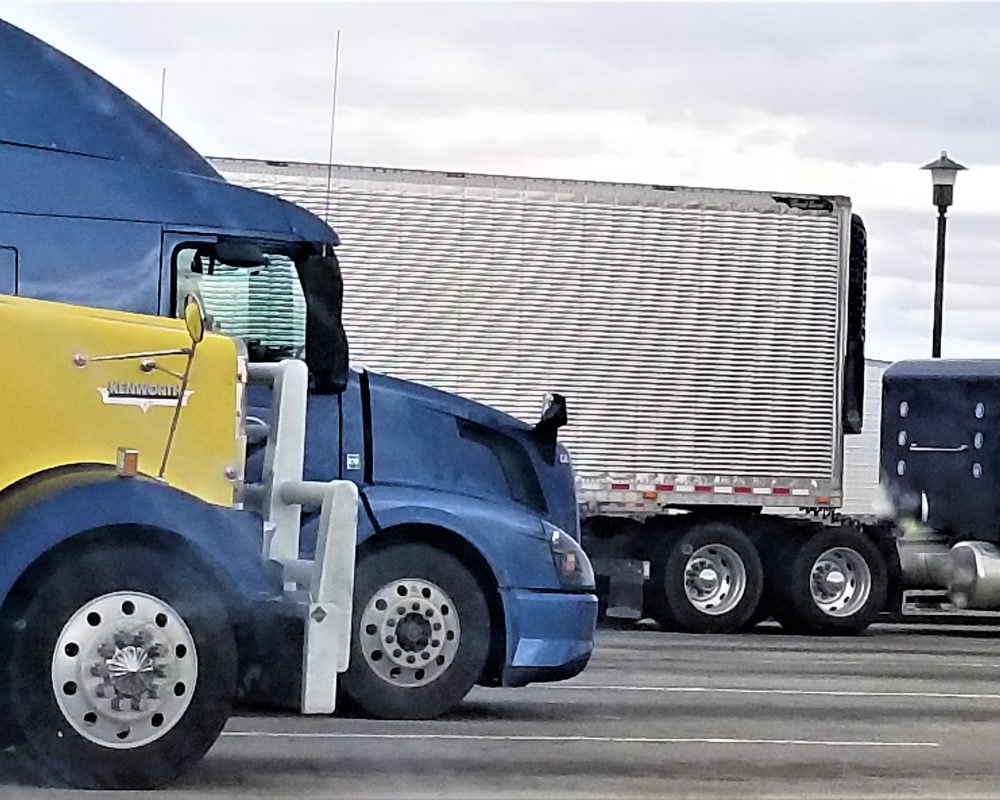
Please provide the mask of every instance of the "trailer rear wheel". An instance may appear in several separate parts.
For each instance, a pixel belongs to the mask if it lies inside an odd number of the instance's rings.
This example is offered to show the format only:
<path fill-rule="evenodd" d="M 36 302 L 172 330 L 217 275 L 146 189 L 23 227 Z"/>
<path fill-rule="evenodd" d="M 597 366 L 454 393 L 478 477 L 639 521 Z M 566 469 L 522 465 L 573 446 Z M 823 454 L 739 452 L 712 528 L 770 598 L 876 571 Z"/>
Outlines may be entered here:
<path fill-rule="evenodd" d="M 486 600 L 476 579 L 455 556 L 423 543 L 406 543 L 370 553 L 359 562 L 357 569 L 350 664 L 340 683 L 348 698 L 370 716 L 389 719 L 434 719 L 459 704 L 482 674 L 487 659 L 490 641 L 490 617 Z"/>
<path fill-rule="evenodd" d="M 857 634 L 866 629 L 885 606 L 887 591 L 887 568 L 883 557 L 875 545 L 864 534 L 848 529 L 831 529 L 794 543 L 789 554 L 774 564 L 775 602 L 773 612 L 776 619 L 789 631 L 816 634 Z"/>
<path fill-rule="evenodd" d="M 745 626 L 757 609 L 762 594 L 763 574 L 760 558 L 755 547 L 746 535 L 731 525 L 715 522 L 697 524 L 672 542 L 665 542 L 658 557 L 654 558 L 652 579 L 647 589 L 651 594 L 649 607 L 654 616 L 665 628 L 678 628 L 699 633 L 726 633 L 736 631 Z"/>
<path fill-rule="evenodd" d="M 229 718 L 235 691 L 238 660 L 234 634 L 224 602 L 206 584 L 205 576 L 176 556 L 134 544 L 112 545 L 77 552 L 56 562 L 43 577 L 33 582 L 15 612 L 8 670 L 10 701 L 14 717 L 27 742 L 27 756 L 40 774 L 53 775 L 75 787 L 105 789 L 151 789 L 169 783 L 204 756 Z"/>

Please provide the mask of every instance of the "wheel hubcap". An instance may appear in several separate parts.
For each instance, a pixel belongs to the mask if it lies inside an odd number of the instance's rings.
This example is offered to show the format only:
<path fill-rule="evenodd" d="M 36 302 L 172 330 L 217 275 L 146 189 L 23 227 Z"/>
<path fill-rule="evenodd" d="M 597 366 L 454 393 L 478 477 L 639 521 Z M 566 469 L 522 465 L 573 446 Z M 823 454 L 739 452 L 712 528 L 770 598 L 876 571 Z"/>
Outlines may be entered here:
<path fill-rule="evenodd" d="M 694 577 L 694 583 L 696 588 L 699 592 L 708 593 L 715 591 L 719 584 L 719 574 L 713 569 L 709 568 L 705 568 Z"/>
<path fill-rule="evenodd" d="M 833 617 L 849 617 L 863 608 L 871 595 L 872 579 L 870 568 L 866 560 L 856 551 L 850 548 L 839 547 L 829 549 L 822 553 L 813 564 L 810 577 L 810 589 L 814 603 L 824 613 Z"/>
<path fill-rule="evenodd" d="M 376 592 L 368 602 L 362 615 L 360 630 L 362 651 L 369 667 L 382 679 L 394 686 L 409 687 L 429 684 L 445 672 L 452 664 L 458 651 L 461 631 L 458 614 L 449 596 L 436 584 L 421 579 L 405 578 L 388 583 Z"/>
<path fill-rule="evenodd" d="M 701 612 L 712 615 L 721 615 L 733 610 L 743 599 L 747 584 L 747 574 L 744 562 L 737 552 L 726 545 L 712 544 L 701 547 L 691 554 L 685 567 L 685 592 L 690 603 Z"/>
<path fill-rule="evenodd" d="M 52 658 L 51 681 L 57 703 L 65 718 L 80 735 L 101 746 L 117 749 L 129 749 L 145 745 L 165 735 L 182 718 L 193 696 L 198 674 L 197 654 L 193 638 L 182 618 L 169 605 L 150 595 L 130 591 L 104 595 L 85 604 L 70 618 L 59 635 Z"/>

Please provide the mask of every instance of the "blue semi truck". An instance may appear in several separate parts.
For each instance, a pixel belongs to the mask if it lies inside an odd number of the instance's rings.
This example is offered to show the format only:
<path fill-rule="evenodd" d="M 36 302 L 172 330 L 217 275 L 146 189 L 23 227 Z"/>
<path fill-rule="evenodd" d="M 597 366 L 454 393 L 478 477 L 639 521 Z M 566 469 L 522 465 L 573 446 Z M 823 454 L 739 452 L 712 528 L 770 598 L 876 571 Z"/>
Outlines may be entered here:
<path fill-rule="evenodd" d="M 251 362 L 304 358 L 312 376 L 305 447 L 305 480 L 348 480 L 357 485 L 361 499 L 350 665 L 340 684 L 345 697 L 371 716 L 428 719 L 456 705 L 474 685 L 511 686 L 570 678 L 583 669 L 591 655 L 597 608 L 592 568 L 580 545 L 573 469 L 569 454 L 556 438 L 568 415 L 563 397 L 552 395 L 533 425 L 454 395 L 350 366 L 340 315 L 341 291 L 336 232 L 308 211 L 272 196 L 231 185 L 177 135 L 120 90 L 69 57 L 21 30 L 0 21 L 0 293 L 176 317 L 187 294 L 199 296 L 216 329 L 244 342 Z M 250 395 L 249 417 L 261 442 L 267 439 L 270 402 L 266 385 Z M 248 478 L 266 454 L 251 426 Z M 307 556 L 319 518 L 304 515 L 302 555 Z M 426 616 L 431 609 L 450 609 L 446 620 Z"/>

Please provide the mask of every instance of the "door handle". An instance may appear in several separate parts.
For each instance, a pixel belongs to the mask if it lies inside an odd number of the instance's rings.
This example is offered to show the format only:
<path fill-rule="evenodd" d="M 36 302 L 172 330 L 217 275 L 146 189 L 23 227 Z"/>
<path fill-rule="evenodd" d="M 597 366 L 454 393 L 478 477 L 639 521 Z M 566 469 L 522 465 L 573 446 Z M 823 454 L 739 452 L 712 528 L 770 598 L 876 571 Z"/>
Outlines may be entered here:
<path fill-rule="evenodd" d="M 968 451 L 969 447 L 966 443 L 955 447 L 944 447 L 922 446 L 914 443 L 909 446 L 910 452 L 919 453 L 958 453 Z"/>

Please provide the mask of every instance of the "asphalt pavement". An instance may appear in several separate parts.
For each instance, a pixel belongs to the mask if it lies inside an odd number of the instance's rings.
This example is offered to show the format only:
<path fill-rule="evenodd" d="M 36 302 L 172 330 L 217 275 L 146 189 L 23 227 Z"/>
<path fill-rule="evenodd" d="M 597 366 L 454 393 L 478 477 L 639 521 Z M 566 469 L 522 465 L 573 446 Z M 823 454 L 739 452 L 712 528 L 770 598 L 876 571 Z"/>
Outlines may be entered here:
<path fill-rule="evenodd" d="M 445 719 L 429 722 L 386 722 L 352 718 L 236 717 L 201 766 L 175 786 L 155 794 L 163 800 L 215 798 L 435 798 L 771 798 L 1000 798 L 1000 629 L 878 626 L 858 639 L 792 637 L 765 626 L 752 633 L 735 636 L 697 636 L 640 630 L 600 632 L 597 655 L 583 675 L 569 682 L 516 689 L 476 689 L 463 706 Z M 33 788 L 18 783 L 0 762 L 0 799 L 93 797 L 85 793 Z"/>

